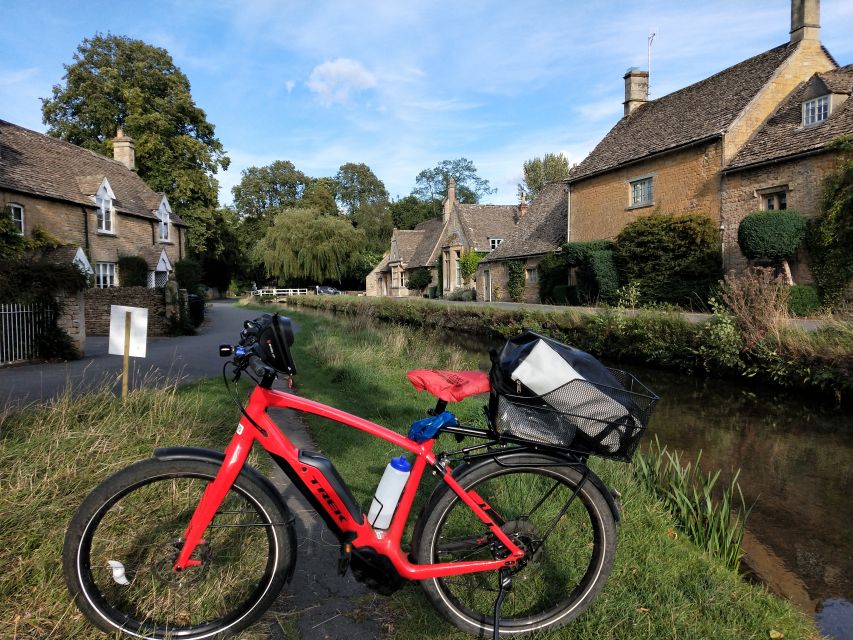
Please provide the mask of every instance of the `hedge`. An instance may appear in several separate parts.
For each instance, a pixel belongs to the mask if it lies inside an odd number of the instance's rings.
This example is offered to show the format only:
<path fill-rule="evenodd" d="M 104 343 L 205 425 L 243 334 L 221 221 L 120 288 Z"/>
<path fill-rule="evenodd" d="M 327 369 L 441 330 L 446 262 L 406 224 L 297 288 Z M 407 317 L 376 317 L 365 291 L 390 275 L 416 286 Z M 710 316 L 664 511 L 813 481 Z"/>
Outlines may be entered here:
<path fill-rule="evenodd" d="M 741 222 L 738 228 L 738 243 L 745 258 L 778 262 L 787 259 L 796 254 L 806 235 L 807 222 L 803 215 L 793 210 L 783 210 L 781 211 L 758 211 L 748 214 Z"/>

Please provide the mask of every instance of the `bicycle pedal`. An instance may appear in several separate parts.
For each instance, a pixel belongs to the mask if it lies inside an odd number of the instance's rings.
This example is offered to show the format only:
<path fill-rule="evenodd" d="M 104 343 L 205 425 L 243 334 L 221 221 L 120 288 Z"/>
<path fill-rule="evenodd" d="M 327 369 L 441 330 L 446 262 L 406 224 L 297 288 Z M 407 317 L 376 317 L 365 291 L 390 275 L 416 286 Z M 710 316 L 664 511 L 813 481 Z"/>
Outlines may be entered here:
<path fill-rule="evenodd" d="M 351 542 L 344 542 L 340 548 L 340 553 L 338 561 L 338 575 L 342 577 L 346 575 L 350 565 L 352 553 L 352 547 Z"/>

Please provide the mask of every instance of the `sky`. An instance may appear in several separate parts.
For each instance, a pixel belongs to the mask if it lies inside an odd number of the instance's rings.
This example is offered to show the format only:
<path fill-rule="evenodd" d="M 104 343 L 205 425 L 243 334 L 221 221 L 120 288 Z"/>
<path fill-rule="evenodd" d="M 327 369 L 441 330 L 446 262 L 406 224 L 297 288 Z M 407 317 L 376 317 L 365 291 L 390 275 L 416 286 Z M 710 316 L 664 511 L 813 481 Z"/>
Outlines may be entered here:
<path fill-rule="evenodd" d="M 648 68 L 648 36 L 653 33 L 650 92 L 653 100 L 789 40 L 790 8 L 789 0 L 633 0 L 471 1 L 389 0 L 360 1 L 208 0 L 86 0 L 0 0 L 0 23 L 6 36 L 0 59 L 0 118 L 43 133 L 40 102 L 60 83 L 79 43 L 99 32 L 127 36 L 166 49 L 190 80 L 193 99 L 206 113 L 232 162 L 228 171 L 219 173 L 221 203 L 228 204 L 244 169 L 287 159 L 310 177 L 333 176 L 343 163 L 366 163 L 385 184 L 393 199 L 411 193 L 418 173 L 445 160 L 467 157 L 497 191 L 483 202 L 515 204 L 524 161 L 550 153 L 564 153 L 572 164 L 581 161 L 623 114 L 624 74 L 631 67 Z M 840 65 L 853 63 L 853 0 L 822 0 L 821 39 Z"/>

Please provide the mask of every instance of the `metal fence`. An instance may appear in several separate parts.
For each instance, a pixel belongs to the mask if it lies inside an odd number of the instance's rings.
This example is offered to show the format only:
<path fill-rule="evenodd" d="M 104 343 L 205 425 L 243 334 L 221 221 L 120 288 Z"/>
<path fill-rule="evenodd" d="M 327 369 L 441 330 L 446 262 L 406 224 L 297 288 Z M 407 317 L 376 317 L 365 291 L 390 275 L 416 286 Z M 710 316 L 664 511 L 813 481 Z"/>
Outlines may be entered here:
<path fill-rule="evenodd" d="M 38 340 L 52 325 L 52 311 L 35 304 L 0 304 L 0 365 L 29 360 L 38 356 L 37 349 Z"/>
<path fill-rule="evenodd" d="M 308 295 L 308 289 L 292 288 L 264 288 L 251 291 L 251 296 L 262 297 L 276 297 L 283 296 L 304 295 Z"/>

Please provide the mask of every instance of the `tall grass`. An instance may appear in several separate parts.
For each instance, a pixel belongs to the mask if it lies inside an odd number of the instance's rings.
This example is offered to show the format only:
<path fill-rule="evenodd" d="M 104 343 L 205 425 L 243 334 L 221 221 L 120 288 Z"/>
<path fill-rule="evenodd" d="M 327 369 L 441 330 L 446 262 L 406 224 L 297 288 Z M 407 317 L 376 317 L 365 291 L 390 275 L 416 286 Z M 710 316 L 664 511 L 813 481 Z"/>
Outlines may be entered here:
<path fill-rule="evenodd" d="M 671 452 L 655 438 L 645 453 L 637 455 L 634 461 L 634 470 L 637 480 L 653 495 L 663 502 L 674 518 L 678 527 L 694 543 L 722 561 L 730 569 L 735 570 L 739 568 L 744 530 L 748 512 L 738 481 L 739 471 L 735 473 L 729 485 L 719 487 L 720 470 L 703 474 L 699 467 L 701 451 L 694 462 L 683 462 L 678 452 Z"/>
<path fill-rule="evenodd" d="M 150 457 L 155 447 L 190 444 L 222 450 L 226 446 L 237 420 L 232 406 L 219 380 L 185 387 L 170 385 L 131 391 L 124 403 L 113 395 L 110 382 L 99 389 L 76 398 L 69 390 L 51 402 L 0 413 L 0 606 L 0 639 L 83 639 L 104 637 L 82 618 L 65 589 L 61 569 L 61 551 L 66 525 L 86 494 L 110 474 L 138 460 Z"/>

